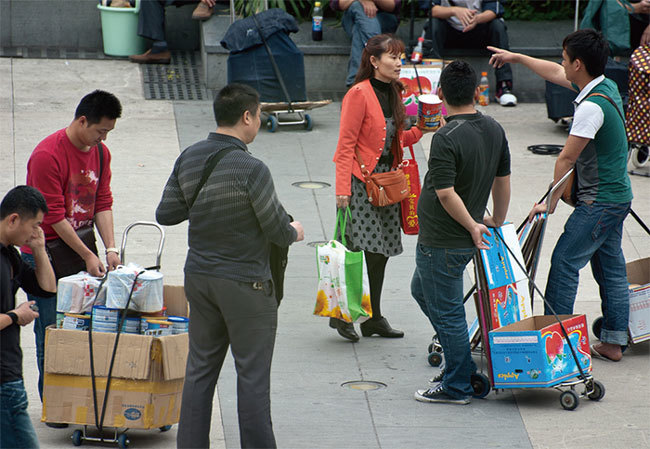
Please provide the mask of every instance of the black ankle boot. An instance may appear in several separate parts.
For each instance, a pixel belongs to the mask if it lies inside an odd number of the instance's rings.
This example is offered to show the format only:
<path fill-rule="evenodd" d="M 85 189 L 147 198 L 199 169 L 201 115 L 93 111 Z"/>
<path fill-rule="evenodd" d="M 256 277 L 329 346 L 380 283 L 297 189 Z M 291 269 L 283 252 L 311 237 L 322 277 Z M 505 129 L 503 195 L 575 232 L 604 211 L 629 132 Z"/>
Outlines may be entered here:
<path fill-rule="evenodd" d="M 330 318 L 329 323 L 329 327 L 336 329 L 341 336 L 353 342 L 359 341 L 360 337 L 356 332 L 352 323 L 348 323 L 344 321 L 334 318 Z"/>
<path fill-rule="evenodd" d="M 379 319 L 371 319 L 362 323 L 360 326 L 361 328 L 361 332 L 364 337 L 369 337 L 375 334 L 377 334 L 382 337 L 389 338 L 401 338 L 404 336 L 404 332 L 400 330 L 393 329 L 388 322 L 384 316 Z"/>

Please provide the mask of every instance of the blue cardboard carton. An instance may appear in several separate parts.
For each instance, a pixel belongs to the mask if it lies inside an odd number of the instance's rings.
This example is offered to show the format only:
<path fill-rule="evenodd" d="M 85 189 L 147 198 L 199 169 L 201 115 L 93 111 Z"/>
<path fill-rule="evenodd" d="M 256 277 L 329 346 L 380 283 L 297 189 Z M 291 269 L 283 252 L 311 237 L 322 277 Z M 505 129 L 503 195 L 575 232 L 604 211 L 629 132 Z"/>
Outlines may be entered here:
<path fill-rule="evenodd" d="M 489 332 L 489 338 L 494 384 L 494 388 L 549 387 L 555 385 L 579 375 L 579 371 L 560 326 L 554 316 L 534 316 Z M 591 356 L 585 315 L 559 315 L 569 337 L 584 373 L 591 372 Z"/>

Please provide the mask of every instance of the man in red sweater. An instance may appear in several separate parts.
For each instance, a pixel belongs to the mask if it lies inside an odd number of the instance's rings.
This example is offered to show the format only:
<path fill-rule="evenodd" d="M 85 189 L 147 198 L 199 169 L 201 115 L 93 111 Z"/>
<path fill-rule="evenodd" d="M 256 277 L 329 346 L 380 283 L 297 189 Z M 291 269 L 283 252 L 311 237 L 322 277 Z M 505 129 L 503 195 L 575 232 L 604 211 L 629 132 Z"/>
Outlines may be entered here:
<path fill-rule="evenodd" d="M 106 249 L 106 261 L 108 270 L 114 269 L 120 262 L 114 239 L 110 166 L 111 156 L 107 147 L 101 143 L 115 126 L 116 121 L 121 115 L 121 103 L 112 93 L 96 90 L 83 98 L 77 107 L 74 118 L 69 126 L 50 135 L 38 144 L 31 155 L 27 167 L 27 184 L 36 188 L 42 193 L 47 203 L 48 211 L 43 220 L 42 227 L 47 242 L 59 238 L 79 255 L 85 263 L 87 272 L 95 276 L 103 276 L 107 269 L 99 258 L 78 236 L 76 231 L 84 226 L 96 226 Z M 42 401 L 45 327 L 56 322 L 56 298 L 40 298 L 28 294 L 29 300 L 35 300 L 40 314 L 34 325 L 39 373 L 39 392 Z M 33 266 L 34 261 L 29 247 L 22 247 L 22 258 Z"/>

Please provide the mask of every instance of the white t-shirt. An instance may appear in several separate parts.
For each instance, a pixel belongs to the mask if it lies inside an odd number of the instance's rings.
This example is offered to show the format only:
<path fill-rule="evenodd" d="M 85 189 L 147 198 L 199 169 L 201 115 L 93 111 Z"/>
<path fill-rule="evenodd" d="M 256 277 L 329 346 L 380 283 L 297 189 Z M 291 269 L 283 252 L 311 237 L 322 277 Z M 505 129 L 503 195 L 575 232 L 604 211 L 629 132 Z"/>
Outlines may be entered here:
<path fill-rule="evenodd" d="M 604 113 L 600 106 L 593 102 L 584 100 L 597 84 L 603 81 L 605 76 L 601 75 L 590 82 L 582 89 L 574 102 L 576 105 L 572 126 L 571 125 L 570 135 L 585 138 L 594 139 L 596 134 L 604 122 Z"/>

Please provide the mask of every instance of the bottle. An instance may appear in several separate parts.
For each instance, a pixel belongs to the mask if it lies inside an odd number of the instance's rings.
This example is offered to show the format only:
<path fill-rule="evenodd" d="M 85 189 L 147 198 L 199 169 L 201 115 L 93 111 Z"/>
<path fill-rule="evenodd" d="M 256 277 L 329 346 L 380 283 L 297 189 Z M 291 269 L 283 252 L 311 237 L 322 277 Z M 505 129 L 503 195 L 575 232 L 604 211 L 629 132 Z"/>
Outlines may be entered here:
<path fill-rule="evenodd" d="M 411 57 L 411 62 L 414 63 L 418 63 L 422 61 L 423 53 L 423 45 L 424 37 L 422 36 L 418 38 L 418 42 L 416 46 L 414 48 Z"/>
<path fill-rule="evenodd" d="M 489 103 L 489 85 L 487 76 L 487 72 L 482 72 L 480 81 L 479 86 L 480 91 L 479 96 L 479 104 L 482 106 L 487 106 Z"/>
<path fill-rule="evenodd" d="M 322 41 L 322 29 L 323 11 L 321 7 L 321 4 L 318 0 L 315 4 L 312 16 L 312 41 Z"/>

